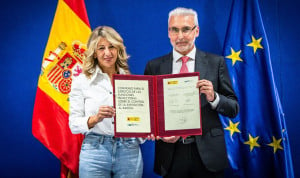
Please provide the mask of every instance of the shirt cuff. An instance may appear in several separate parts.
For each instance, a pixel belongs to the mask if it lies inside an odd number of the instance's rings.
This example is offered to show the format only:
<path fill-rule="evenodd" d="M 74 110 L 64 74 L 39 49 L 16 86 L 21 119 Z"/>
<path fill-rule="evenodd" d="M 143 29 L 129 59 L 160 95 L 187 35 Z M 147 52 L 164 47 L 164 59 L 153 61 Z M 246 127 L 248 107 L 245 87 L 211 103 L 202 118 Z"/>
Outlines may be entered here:
<path fill-rule="evenodd" d="M 213 110 L 214 109 L 215 109 L 219 103 L 220 99 L 220 98 L 217 92 L 215 92 L 216 96 L 216 99 L 214 101 L 210 102 L 209 102 Z"/>

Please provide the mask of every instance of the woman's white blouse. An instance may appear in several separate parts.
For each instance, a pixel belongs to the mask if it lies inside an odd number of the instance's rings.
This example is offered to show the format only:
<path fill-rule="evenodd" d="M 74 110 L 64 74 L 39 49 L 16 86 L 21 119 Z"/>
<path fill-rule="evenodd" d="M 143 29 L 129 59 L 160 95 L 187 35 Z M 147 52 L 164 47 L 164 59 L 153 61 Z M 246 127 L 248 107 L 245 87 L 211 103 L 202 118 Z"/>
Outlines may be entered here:
<path fill-rule="evenodd" d="M 96 115 L 100 106 L 103 105 L 113 106 L 113 88 L 109 76 L 101 71 L 101 69 L 97 66 L 94 74 L 93 74 L 89 80 L 83 73 L 77 77 L 73 78 L 72 86 L 71 91 L 69 95 L 70 100 L 70 104 L 69 125 L 72 133 L 76 134 L 79 133 L 85 134 L 91 132 L 106 135 L 114 135 L 114 129 L 113 118 L 105 118 L 100 122 L 96 124 L 93 128 L 89 129 L 87 124 L 89 116 Z M 121 75 L 126 73 L 122 70 L 120 70 Z"/>

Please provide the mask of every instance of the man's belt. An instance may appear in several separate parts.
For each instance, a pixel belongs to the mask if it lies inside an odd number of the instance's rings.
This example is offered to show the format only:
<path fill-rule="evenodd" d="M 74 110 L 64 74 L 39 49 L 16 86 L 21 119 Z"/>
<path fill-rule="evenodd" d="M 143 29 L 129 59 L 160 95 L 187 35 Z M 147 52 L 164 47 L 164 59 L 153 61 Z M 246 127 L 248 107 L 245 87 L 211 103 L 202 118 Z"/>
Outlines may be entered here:
<path fill-rule="evenodd" d="M 193 136 L 188 136 L 188 137 L 184 139 L 184 138 L 181 137 L 178 141 L 178 143 L 183 144 L 190 144 L 195 142 L 195 137 Z"/>

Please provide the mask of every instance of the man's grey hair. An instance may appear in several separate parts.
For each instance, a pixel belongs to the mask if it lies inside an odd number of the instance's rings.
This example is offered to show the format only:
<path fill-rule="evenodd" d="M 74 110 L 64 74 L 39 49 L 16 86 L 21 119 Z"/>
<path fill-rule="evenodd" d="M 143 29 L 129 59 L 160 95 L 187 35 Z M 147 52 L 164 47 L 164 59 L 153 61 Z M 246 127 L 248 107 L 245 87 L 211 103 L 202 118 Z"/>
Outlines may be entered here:
<path fill-rule="evenodd" d="M 169 24 L 171 16 L 184 15 L 190 15 L 194 16 L 194 23 L 197 27 L 198 25 L 198 17 L 197 12 L 192 9 L 190 9 L 182 7 L 177 7 L 179 8 L 176 8 L 169 12 L 168 24 Z"/>

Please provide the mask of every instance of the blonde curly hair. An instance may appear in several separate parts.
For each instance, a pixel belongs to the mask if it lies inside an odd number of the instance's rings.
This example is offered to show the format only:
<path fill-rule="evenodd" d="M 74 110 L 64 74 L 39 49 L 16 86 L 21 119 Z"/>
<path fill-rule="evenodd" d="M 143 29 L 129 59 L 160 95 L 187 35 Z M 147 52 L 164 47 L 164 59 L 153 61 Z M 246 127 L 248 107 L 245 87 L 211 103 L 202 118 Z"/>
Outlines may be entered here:
<path fill-rule="evenodd" d="M 116 62 L 116 70 L 119 74 L 119 69 L 122 68 L 125 72 L 126 74 L 130 74 L 129 67 L 127 62 L 128 58 L 128 56 L 126 52 L 126 48 L 124 45 L 122 37 L 111 27 L 107 26 L 99 26 L 93 30 L 89 38 L 87 45 L 87 49 L 85 53 L 85 57 L 83 61 L 83 71 L 85 75 L 89 78 L 90 78 L 93 73 L 94 73 L 96 69 L 96 65 L 98 65 L 98 60 L 94 56 L 95 50 L 96 52 L 98 42 L 103 38 L 107 40 L 118 50 L 118 54 Z"/>

